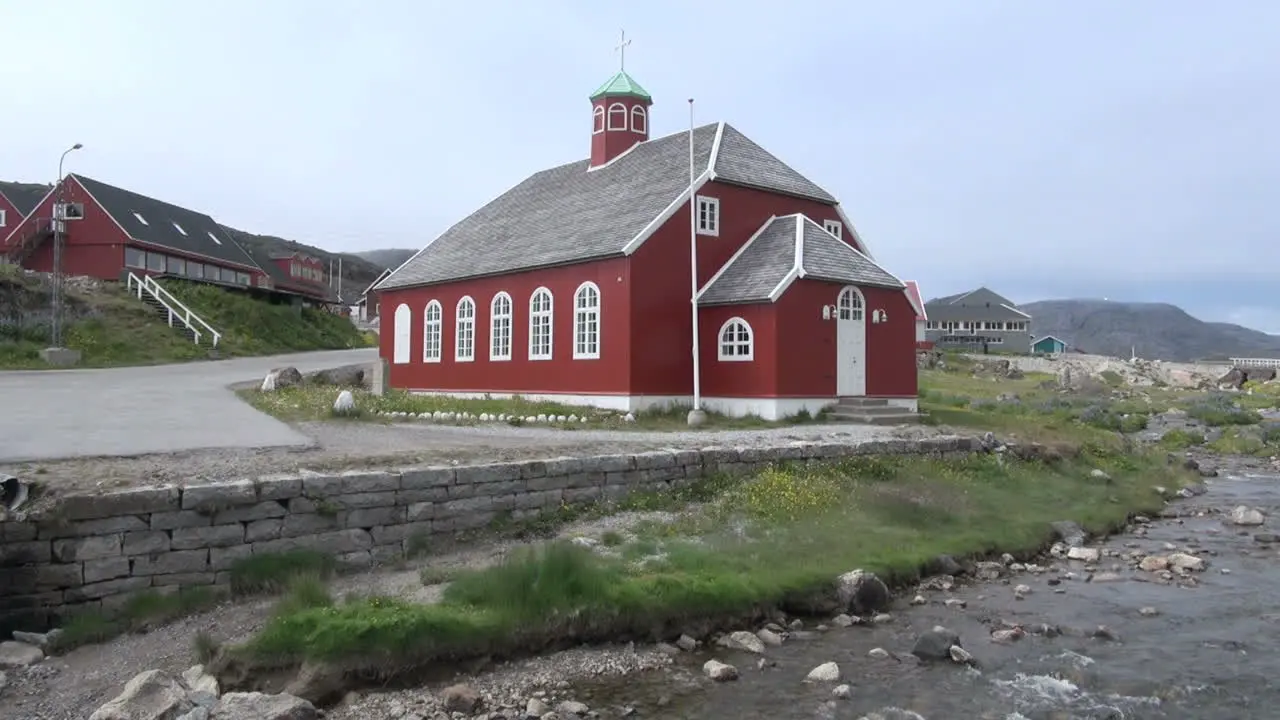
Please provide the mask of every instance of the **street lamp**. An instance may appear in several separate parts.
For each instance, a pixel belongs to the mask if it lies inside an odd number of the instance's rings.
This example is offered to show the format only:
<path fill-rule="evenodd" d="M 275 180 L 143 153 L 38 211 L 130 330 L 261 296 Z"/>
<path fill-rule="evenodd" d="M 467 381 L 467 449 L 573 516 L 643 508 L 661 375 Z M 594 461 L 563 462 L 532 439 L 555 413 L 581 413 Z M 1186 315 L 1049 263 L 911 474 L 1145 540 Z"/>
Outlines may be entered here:
<path fill-rule="evenodd" d="M 52 348 L 62 348 L 62 324 L 61 320 L 63 287 L 62 255 L 63 251 L 63 230 L 62 223 L 66 221 L 58 217 L 58 208 L 65 206 L 65 185 L 63 173 L 63 166 L 68 153 L 84 148 L 82 144 L 77 142 L 61 154 L 58 170 L 58 192 L 52 215 L 52 225 L 54 234 L 53 255 L 52 290 L 51 341 Z"/>

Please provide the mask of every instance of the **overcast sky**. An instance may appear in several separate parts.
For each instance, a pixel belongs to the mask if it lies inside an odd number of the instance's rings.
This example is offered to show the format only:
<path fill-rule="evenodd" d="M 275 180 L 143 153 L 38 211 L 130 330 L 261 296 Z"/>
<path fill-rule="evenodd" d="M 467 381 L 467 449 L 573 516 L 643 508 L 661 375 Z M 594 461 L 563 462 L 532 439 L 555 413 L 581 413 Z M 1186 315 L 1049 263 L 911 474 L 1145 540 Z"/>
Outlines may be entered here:
<path fill-rule="evenodd" d="M 928 298 L 987 285 L 1017 301 L 1080 296 L 1176 302 L 1199 316 L 1280 330 L 1280 4 L 1256 0 L 981 0 L 641 2 L 527 1 L 126 0 L 0 1 L 6 61 L 0 64 L 0 179 L 51 182 L 62 149 L 82 141 L 67 169 L 214 215 L 225 224 L 339 250 L 419 246 L 534 171 L 587 156 L 591 117 L 587 94 L 616 71 L 619 27 L 632 38 L 626 67 L 654 96 L 655 135 L 687 128 L 686 98 L 694 96 L 699 123 L 725 119 L 839 197 L 880 262 L 899 276 L 919 279 Z"/>

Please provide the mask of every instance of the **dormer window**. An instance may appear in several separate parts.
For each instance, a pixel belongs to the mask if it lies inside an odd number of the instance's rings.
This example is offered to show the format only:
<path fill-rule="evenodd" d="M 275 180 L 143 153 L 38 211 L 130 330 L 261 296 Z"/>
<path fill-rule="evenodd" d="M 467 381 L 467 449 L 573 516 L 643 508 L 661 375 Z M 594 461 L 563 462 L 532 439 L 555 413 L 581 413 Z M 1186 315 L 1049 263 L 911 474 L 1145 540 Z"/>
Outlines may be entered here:
<path fill-rule="evenodd" d="M 133 216 L 135 217 L 138 222 L 145 226 L 149 225 L 148 221 L 138 212 L 132 212 Z"/>
<path fill-rule="evenodd" d="M 593 134 L 602 133 L 605 129 L 605 110 L 603 106 L 596 106 L 593 112 Z"/>
<path fill-rule="evenodd" d="M 824 229 L 832 235 L 838 238 L 842 238 L 842 233 L 843 227 L 841 221 L 827 220 L 824 223 Z"/>
<path fill-rule="evenodd" d="M 625 105 L 621 103 L 614 103 L 609 107 L 608 114 L 608 130 L 627 130 L 627 117 L 628 113 Z"/>
<path fill-rule="evenodd" d="M 211 231 L 207 231 L 208 236 L 218 245 L 222 244 L 221 240 L 215 235 Z"/>
<path fill-rule="evenodd" d="M 179 233 L 185 237 L 189 234 L 176 222 L 172 222 L 173 226 Z"/>
<path fill-rule="evenodd" d="M 631 131 L 636 133 L 647 134 L 647 115 L 645 109 L 642 105 L 635 105 L 631 111 Z"/>
<path fill-rule="evenodd" d="M 703 196 L 697 196 L 697 233 L 702 235 L 719 236 L 719 199 Z"/>

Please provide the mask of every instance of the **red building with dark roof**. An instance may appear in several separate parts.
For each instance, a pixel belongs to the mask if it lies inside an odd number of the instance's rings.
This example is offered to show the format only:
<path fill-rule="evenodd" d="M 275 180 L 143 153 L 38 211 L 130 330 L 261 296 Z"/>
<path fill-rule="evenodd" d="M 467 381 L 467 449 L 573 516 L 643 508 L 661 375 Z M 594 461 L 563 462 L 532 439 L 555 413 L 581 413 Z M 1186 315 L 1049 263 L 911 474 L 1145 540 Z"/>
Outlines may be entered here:
<path fill-rule="evenodd" d="M 917 407 L 916 310 L 903 282 L 877 264 L 835 197 L 725 122 L 650 140 L 652 98 L 631 76 L 621 71 L 591 95 L 590 157 L 536 173 L 447 230 L 371 289 L 382 308 L 381 356 L 388 362 L 390 385 L 422 393 L 511 395 L 628 410 L 690 401 L 693 391 L 691 235 L 697 238 L 697 305 L 701 392 L 705 408 L 730 414 L 779 418 L 805 410 L 814 413 L 842 398 L 912 410 Z"/>

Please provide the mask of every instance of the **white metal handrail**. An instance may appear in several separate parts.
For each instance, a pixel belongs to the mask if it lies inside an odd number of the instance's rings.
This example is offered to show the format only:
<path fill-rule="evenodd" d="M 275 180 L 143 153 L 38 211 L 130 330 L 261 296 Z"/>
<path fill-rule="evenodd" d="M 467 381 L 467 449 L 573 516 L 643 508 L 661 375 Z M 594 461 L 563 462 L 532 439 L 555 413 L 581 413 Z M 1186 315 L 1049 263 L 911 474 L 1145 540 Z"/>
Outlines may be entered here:
<path fill-rule="evenodd" d="M 195 343 L 199 345 L 202 334 L 196 325 L 204 328 L 211 339 L 211 347 L 217 347 L 221 334 L 163 287 L 152 277 L 148 275 L 139 276 L 129 271 L 127 278 L 127 287 L 130 292 L 135 292 L 140 300 L 144 291 L 153 297 L 166 309 L 168 316 L 168 324 L 172 327 L 175 319 L 181 321 L 193 334 Z"/>

